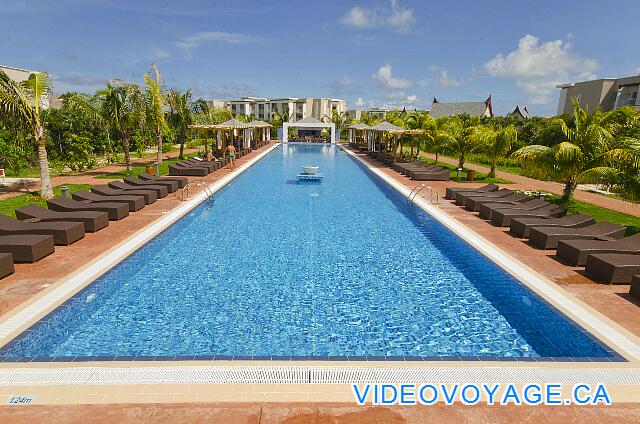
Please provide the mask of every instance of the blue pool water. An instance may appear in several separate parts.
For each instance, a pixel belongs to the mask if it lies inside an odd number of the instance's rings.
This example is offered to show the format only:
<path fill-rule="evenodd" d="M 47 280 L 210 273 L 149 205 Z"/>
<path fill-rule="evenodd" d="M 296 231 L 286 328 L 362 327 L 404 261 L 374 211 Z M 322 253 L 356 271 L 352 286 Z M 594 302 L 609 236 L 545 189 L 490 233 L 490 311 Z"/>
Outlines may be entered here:
<path fill-rule="evenodd" d="M 612 358 L 616 355 L 417 207 L 407 208 L 406 199 L 335 146 L 289 144 L 277 148 L 215 195 L 215 207 L 200 206 L 1 350 L 6 361 L 18 358 L 165 357 L 374 357 L 488 357 L 511 358 L 568 357 Z M 321 183 L 297 183 L 296 175 L 304 164 L 319 165 L 324 178 Z"/>

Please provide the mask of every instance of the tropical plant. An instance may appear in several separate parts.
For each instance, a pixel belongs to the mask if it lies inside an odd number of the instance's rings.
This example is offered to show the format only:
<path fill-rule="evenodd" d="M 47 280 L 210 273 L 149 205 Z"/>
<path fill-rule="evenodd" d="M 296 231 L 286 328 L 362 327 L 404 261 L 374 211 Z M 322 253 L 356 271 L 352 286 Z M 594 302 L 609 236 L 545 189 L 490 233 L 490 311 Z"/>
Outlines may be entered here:
<path fill-rule="evenodd" d="M 419 130 L 423 131 L 422 133 L 411 137 L 411 157 L 413 157 L 413 148 L 416 147 L 416 155 L 419 155 L 421 145 L 422 146 L 427 146 L 432 145 L 435 137 L 436 121 L 428 112 L 422 112 L 414 111 L 409 114 L 406 120 L 406 125 L 408 129 Z"/>
<path fill-rule="evenodd" d="M 36 143 L 40 170 L 41 188 L 41 196 L 46 199 L 53 198 L 53 192 L 45 140 L 45 134 L 41 118 L 41 99 L 50 92 L 50 85 L 48 76 L 44 73 L 32 73 L 26 81 L 18 83 L 11 79 L 4 71 L 0 70 L 0 111 L 4 114 L 10 115 L 18 119 L 28 128 Z"/>
<path fill-rule="evenodd" d="M 459 115 L 449 119 L 445 122 L 443 122 L 440 129 L 436 131 L 435 142 L 444 152 L 458 157 L 458 168 L 463 168 L 468 154 L 476 151 L 484 146 L 484 139 L 479 132 L 479 118 Z"/>
<path fill-rule="evenodd" d="M 180 146 L 179 158 L 182 159 L 184 156 L 184 147 L 186 140 L 186 133 L 188 128 L 193 122 L 193 113 L 190 102 L 191 94 L 189 89 L 182 93 L 176 90 L 171 90 L 168 95 L 168 100 L 170 108 L 169 121 L 172 126 L 176 129 Z"/>
<path fill-rule="evenodd" d="M 360 119 L 359 118 L 359 123 L 365 124 L 371 126 L 373 126 L 382 121 L 375 115 L 374 114 L 362 113 Z"/>
<path fill-rule="evenodd" d="M 621 165 L 635 154 L 634 145 L 637 140 L 625 137 L 621 138 L 616 137 L 621 129 L 619 124 L 621 111 L 602 112 L 598 109 L 591 113 L 583 108 L 578 101 L 574 100 L 573 104 L 574 110 L 573 119 L 570 126 L 560 119 L 555 118 L 554 123 L 561 128 L 566 140 L 550 147 L 542 145 L 534 145 L 526 146 L 513 153 L 514 157 L 535 165 L 552 174 L 556 175 L 564 181 L 564 187 L 562 201 L 567 202 L 571 200 L 576 187 L 579 182 L 599 182 L 603 180 L 612 181 L 619 177 Z"/>
<path fill-rule="evenodd" d="M 512 124 L 505 127 L 498 125 L 493 128 L 490 126 L 482 126 L 478 128 L 478 136 L 484 139 L 487 149 L 486 151 L 491 160 L 491 169 L 488 175 L 489 178 L 495 178 L 498 159 L 504 157 L 509 151 L 511 147 L 517 140 L 517 131 L 514 125 Z"/>
<path fill-rule="evenodd" d="M 162 78 L 159 70 L 155 64 L 152 65 L 153 71 L 152 75 L 146 74 L 144 76 L 147 88 L 147 93 L 150 106 L 150 121 L 152 122 L 157 141 L 157 162 L 162 164 L 162 144 L 163 140 L 162 136 L 166 125 L 164 113 L 165 97 L 163 90 Z"/>

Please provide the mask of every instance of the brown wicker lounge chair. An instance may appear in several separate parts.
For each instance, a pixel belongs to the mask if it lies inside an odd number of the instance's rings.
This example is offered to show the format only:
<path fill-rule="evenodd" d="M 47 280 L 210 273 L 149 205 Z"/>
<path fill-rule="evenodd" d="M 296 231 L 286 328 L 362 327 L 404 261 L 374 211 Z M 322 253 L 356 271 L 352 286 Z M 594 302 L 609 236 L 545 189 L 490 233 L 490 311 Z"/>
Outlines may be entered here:
<path fill-rule="evenodd" d="M 165 198 L 168 194 L 168 190 L 166 186 L 156 185 L 148 185 L 144 187 L 129 184 L 119 181 L 110 181 L 108 184 L 109 187 L 116 189 L 124 190 L 128 191 L 133 190 L 137 191 L 144 190 L 149 190 L 155 192 L 157 198 Z"/>
<path fill-rule="evenodd" d="M 55 245 L 69 245 L 81 239 L 85 236 L 84 224 L 80 222 L 27 222 L 14 219 L 4 215 L 0 214 L 0 235 L 23 235 L 27 234 L 48 235 L 53 235 Z"/>
<path fill-rule="evenodd" d="M 601 240 L 586 240 L 582 239 L 574 240 L 559 240 L 557 247 L 557 253 L 558 257 L 574 266 L 585 266 L 589 254 L 606 253 L 635 254 L 640 254 L 640 232 L 634 235 L 620 239 L 611 241 Z"/>
<path fill-rule="evenodd" d="M 474 211 L 481 212 L 479 216 L 485 219 L 490 219 L 491 210 L 495 208 L 514 208 L 525 204 L 530 203 L 530 199 L 525 193 L 514 193 L 508 196 L 496 199 L 490 199 L 475 198 L 471 197 L 466 199 L 465 204 L 465 208 L 470 211 Z M 540 199 L 533 199 L 532 201 Z"/>
<path fill-rule="evenodd" d="M 530 229 L 529 239 L 532 244 L 543 249 L 556 249 L 559 240 L 576 240 L 580 239 L 595 240 L 614 240 L 623 237 L 626 230 L 623 226 L 607 222 L 601 222 L 584 227 L 576 228 L 538 227 Z"/>
<path fill-rule="evenodd" d="M 91 203 L 110 203 L 112 202 L 125 203 L 129 205 L 129 212 L 135 212 L 145 207 L 145 197 L 134 195 L 106 196 L 86 191 L 77 191 L 72 194 L 72 198 L 79 201 L 87 201 Z"/>
<path fill-rule="evenodd" d="M 197 167 L 192 167 L 183 165 L 179 163 L 174 164 L 169 164 L 169 176 L 205 176 L 210 173 L 207 168 Z"/>
<path fill-rule="evenodd" d="M 70 199 L 63 197 L 52 199 L 47 201 L 48 208 L 55 211 L 67 212 L 78 211 L 98 211 L 107 212 L 109 216 L 109 220 L 119 220 L 129 216 L 129 205 L 126 203 L 110 202 L 112 203 L 95 203 L 83 202 Z"/>
<path fill-rule="evenodd" d="M 633 276 L 640 273 L 640 255 L 630 254 L 623 254 L 607 253 L 603 254 L 595 254 L 587 256 L 585 272 L 600 281 L 611 284 L 629 284 Z"/>
<path fill-rule="evenodd" d="M 469 193 L 459 192 L 455 193 L 455 205 L 466 205 L 466 198 L 481 198 L 490 200 L 508 196 L 509 195 L 513 194 L 513 191 L 508 189 L 500 189 L 490 193 Z"/>
<path fill-rule="evenodd" d="M 14 264 L 11 253 L 0 253 L 0 279 L 1 279 L 15 272 Z"/>
<path fill-rule="evenodd" d="M 156 202 L 157 198 L 157 193 L 153 190 L 144 189 L 140 188 L 139 190 L 129 190 L 115 189 L 108 186 L 94 186 L 91 188 L 91 192 L 104 196 L 139 196 L 143 197 L 145 204 L 150 204 Z"/>
<path fill-rule="evenodd" d="M 135 177 L 126 177 L 122 179 L 125 183 L 143 188 L 146 186 L 165 186 L 170 194 L 178 190 L 178 183 L 175 181 L 168 181 L 170 180 L 162 181 L 148 181 Z"/>
<path fill-rule="evenodd" d="M 530 229 L 534 227 L 556 227 L 577 228 L 587 226 L 595 223 L 595 219 L 589 216 L 580 214 L 575 214 L 557 218 L 540 218 L 528 217 L 512 219 L 510 225 L 510 233 L 517 237 L 524 238 L 528 238 L 529 236 Z"/>
<path fill-rule="evenodd" d="M 138 177 L 143 180 L 148 181 L 176 181 L 178 184 L 178 188 L 183 188 L 188 182 L 188 178 L 176 176 L 172 177 L 160 177 L 151 175 L 144 173 L 138 175 Z"/>
<path fill-rule="evenodd" d="M 632 277 L 632 280 L 629 293 L 632 296 L 640 300 L 640 274 Z"/>
<path fill-rule="evenodd" d="M 463 187 L 450 187 L 446 188 L 445 199 L 453 199 L 455 194 L 459 192 L 464 192 L 469 194 L 474 193 L 487 193 L 496 191 L 500 188 L 494 184 L 489 184 L 475 189 L 471 189 Z"/>
<path fill-rule="evenodd" d="M 86 232 L 96 232 L 108 226 L 109 220 L 107 212 L 95 211 L 59 212 L 47 209 L 37 205 L 29 205 L 15 210 L 16 217 L 20 220 L 29 220 L 32 222 L 38 221 L 43 222 L 80 222 L 84 224 L 84 228 Z"/>
<path fill-rule="evenodd" d="M 53 235 L 10 235 L 8 236 L 0 236 L 0 252 L 5 253 L 11 253 L 14 263 L 22 262 L 33 263 L 55 252 Z"/>
<path fill-rule="evenodd" d="M 565 208 L 552 204 L 546 204 L 541 206 L 535 207 L 529 210 L 511 209 L 502 209 L 498 208 L 493 210 L 491 214 L 491 223 L 497 226 L 504 227 L 510 227 L 511 220 L 514 218 L 533 217 L 541 218 L 542 217 L 553 218 L 565 216 L 567 212 Z"/>
<path fill-rule="evenodd" d="M 220 168 L 220 164 L 216 162 L 211 162 L 202 160 L 192 159 L 187 159 L 181 162 L 181 165 L 188 166 L 206 168 L 210 174 L 211 173 Z"/>
<path fill-rule="evenodd" d="M 418 170 L 410 172 L 409 176 L 412 180 L 421 181 L 450 181 L 450 170 L 445 168 L 441 168 L 437 170 Z"/>

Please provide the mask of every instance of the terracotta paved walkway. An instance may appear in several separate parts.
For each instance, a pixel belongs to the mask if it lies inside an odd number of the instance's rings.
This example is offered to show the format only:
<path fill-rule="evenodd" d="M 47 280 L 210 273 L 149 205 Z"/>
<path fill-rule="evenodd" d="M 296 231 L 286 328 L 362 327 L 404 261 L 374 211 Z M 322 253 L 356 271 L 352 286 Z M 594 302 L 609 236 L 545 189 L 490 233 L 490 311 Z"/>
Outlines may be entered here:
<path fill-rule="evenodd" d="M 408 424 L 518 423 L 555 423 L 559 424 L 582 423 L 613 423 L 617 424 L 638 423 L 640 415 L 640 404 L 622 404 L 610 407 L 553 407 L 541 406 L 499 407 L 479 406 L 383 407 L 360 407 L 341 404 L 265 404 L 164 404 L 130 405 L 17 406 L 0 408 L 0 422 L 15 424 L 54 423 L 173 423 L 188 424 L 192 423 L 239 424 Z"/>
<path fill-rule="evenodd" d="M 582 190 L 575 190 L 574 199 L 634 216 L 640 217 L 640 204 L 609 197 L 601 194 Z M 543 181 L 498 170 L 495 176 L 507 180 L 511 181 L 515 184 L 509 186 L 509 188 L 531 190 L 541 190 L 553 193 L 557 195 L 561 195 L 563 191 L 563 184 L 555 182 Z M 489 167 L 468 163 L 464 167 L 486 174 L 490 171 Z M 438 161 L 457 166 L 458 160 L 453 158 L 439 156 Z M 426 153 L 421 153 L 421 156 L 435 159 L 434 155 Z"/>

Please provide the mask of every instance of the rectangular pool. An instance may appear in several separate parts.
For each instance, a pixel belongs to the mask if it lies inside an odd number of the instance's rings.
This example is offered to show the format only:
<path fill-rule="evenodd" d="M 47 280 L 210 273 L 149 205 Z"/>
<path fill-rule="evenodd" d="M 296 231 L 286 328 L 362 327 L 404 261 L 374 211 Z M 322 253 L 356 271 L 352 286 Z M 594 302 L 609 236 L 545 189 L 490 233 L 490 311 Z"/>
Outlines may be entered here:
<path fill-rule="evenodd" d="M 212 359 L 280 358 L 409 359 L 541 359 L 574 358 L 620 360 L 619 356 L 419 208 L 407 206 L 406 198 L 335 145 L 288 144 L 280 145 L 215 195 L 215 206 L 201 205 L 2 348 L 0 356 L 4 361 L 43 360 L 90 360 L 99 358 Z M 318 165 L 325 179 L 320 183 L 296 181 L 302 165 Z"/>

